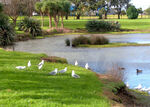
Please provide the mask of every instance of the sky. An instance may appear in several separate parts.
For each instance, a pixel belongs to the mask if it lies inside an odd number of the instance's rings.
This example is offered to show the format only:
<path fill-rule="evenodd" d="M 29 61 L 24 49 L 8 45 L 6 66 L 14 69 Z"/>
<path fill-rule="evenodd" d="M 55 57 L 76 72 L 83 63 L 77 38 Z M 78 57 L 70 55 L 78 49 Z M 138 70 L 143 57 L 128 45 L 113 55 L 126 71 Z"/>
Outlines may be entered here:
<path fill-rule="evenodd" d="M 136 8 L 140 8 L 140 7 L 144 10 L 148 8 L 149 6 L 150 8 L 150 0 L 131 0 L 131 4 L 132 2 L 134 6 L 135 4 Z"/>

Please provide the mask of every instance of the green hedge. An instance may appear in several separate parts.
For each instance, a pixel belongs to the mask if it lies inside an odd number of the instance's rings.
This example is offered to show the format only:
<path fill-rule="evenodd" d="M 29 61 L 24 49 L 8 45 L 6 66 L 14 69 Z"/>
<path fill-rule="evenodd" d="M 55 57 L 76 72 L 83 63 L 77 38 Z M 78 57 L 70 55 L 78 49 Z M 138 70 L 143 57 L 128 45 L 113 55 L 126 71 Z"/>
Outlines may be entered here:
<path fill-rule="evenodd" d="M 120 26 L 119 22 L 104 21 L 100 21 L 94 20 L 92 21 L 88 21 L 86 25 L 86 29 L 90 32 L 101 32 L 112 31 L 116 31 L 120 30 Z"/>

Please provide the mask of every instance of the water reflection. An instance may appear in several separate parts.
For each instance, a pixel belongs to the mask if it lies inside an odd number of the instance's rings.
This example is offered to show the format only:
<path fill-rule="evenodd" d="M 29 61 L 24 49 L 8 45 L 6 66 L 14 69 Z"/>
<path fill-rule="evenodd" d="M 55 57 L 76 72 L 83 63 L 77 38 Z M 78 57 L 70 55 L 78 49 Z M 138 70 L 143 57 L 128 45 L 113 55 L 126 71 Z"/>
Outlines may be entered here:
<path fill-rule="evenodd" d="M 105 48 L 99 49 L 95 48 L 91 49 L 87 48 L 76 48 L 66 47 L 65 44 L 65 39 L 69 38 L 70 39 L 74 38 L 75 37 L 79 35 L 75 35 L 69 36 L 70 35 L 66 36 L 60 37 L 55 37 L 38 40 L 31 40 L 24 42 L 20 42 L 16 43 L 15 50 L 18 51 L 22 51 L 36 53 L 45 53 L 52 56 L 57 56 L 66 58 L 70 64 L 75 64 L 73 63 L 77 60 L 79 62 L 79 66 L 85 66 L 85 63 L 88 63 L 91 69 L 96 72 L 99 73 L 105 73 L 110 66 L 111 68 L 112 63 L 116 63 L 121 65 L 121 67 L 124 67 L 126 72 L 127 72 L 127 80 L 131 87 L 132 88 L 138 85 L 138 84 L 142 84 L 143 86 L 148 87 L 150 86 L 149 82 L 150 80 L 150 48 L 149 46 L 133 47 L 129 47 L 109 48 Z M 111 35 L 107 36 L 110 40 L 112 42 L 129 42 L 146 43 L 150 43 L 150 34 L 128 34 L 126 35 Z M 139 75 L 137 75 L 136 69 L 142 69 L 143 73 Z"/>

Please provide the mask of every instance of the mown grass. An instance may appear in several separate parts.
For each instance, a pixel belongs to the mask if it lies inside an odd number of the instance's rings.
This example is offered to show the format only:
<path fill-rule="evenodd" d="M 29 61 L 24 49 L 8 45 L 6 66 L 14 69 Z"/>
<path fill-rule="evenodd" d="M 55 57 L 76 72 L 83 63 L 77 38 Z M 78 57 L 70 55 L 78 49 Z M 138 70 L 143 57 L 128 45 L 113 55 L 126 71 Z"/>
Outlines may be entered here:
<path fill-rule="evenodd" d="M 106 107 L 110 106 L 108 99 L 107 99 L 103 96 L 102 95 L 102 88 L 104 85 L 96 76 L 93 72 L 84 69 L 84 68 L 72 66 L 72 65 L 56 63 L 50 63 L 46 62 L 42 70 L 38 70 L 37 65 L 40 61 L 41 56 L 42 57 L 46 57 L 46 55 L 44 54 L 32 54 L 20 52 L 8 52 L 1 49 L 0 50 L 0 106 L 5 107 L 29 107 L 27 106 L 34 107 Z M 48 76 L 48 72 L 50 72 L 56 68 L 60 70 L 67 66 L 69 68 L 68 69 L 67 73 L 60 75 L 61 74 L 54 76 Z M 18 70 L 14 68 L 17 66 L 26 66 L 30 59 L 32 64 L 31 68 L 28 68 L 24 70 Z M 77 74 L 79 74 L 81 78 L 79 79 L 75 79 L 71 77 L 71 70 L 75 70 Z"/>
<path fill-rule="evenodd" d="M 141 18 L 133 20 L 129 19 L 108 19 L 106 20 L 113 21 L 119 21 L 121 25 L 121 28 L 124 29 L 140 30 L 146 30 L 150 29 L 150 19 L 139 19 Z M 84 29 L 85 27 L 85 23 L 86 25 L 87 21 L 95 19 L 99 20 L 98 17 L 81 17 L 81 19 L 79 20 L 74 19 L 73 17 L 69 17 L 69 20 L 64 20 L 64 24 L 65 28 L 74 29 L 74 30 L 80 28 L 80 29 Z M 49 25 L 49 21 L 47 20 L 49 20 L 47 16 L 45 16 L 44 19 L 44 25 L 43 29 L 47 29 L 50 27 L 48 27 Z M 32 17 L 38 20 L 40 20 L 40 18 L 41 17 L 37 16 Z M 19 17 L 18 20 L 17 24 L 22 18 L 23 20 L 23 17 Z M 54 20 L 53 22 L 53 27 L 54 25 Z M 59 25 L 60 27 L 60 22 Z M 145 31 L 140 31 L 143 32 Z"/>
<path fill-rule="evenodd" d="M 110 44 L 100 45 L 80 45 L 77 47 L 81 47 L 94 48 L 108 48 L 117 47 L 121 47 L 134 46 L 150 46 L 150 44 L 144 44 L 130 43 L 108 43 Z"/>

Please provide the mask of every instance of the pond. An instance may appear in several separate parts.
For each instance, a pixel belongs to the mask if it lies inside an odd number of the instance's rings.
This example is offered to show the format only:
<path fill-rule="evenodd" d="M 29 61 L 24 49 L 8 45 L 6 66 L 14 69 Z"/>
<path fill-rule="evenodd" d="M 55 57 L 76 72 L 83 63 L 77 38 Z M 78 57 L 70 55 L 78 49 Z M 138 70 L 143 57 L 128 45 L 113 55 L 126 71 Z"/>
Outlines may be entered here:
<path fill-rule="evenodd" d="M 80 35 L 65 35 L 67 36 L 55 37 L 54 37 L 42 39 L 31 40 L 23 42 L 17 42 L 15 46 L 15 51 L 21 51 L 35 53 L 45 53 L 50 56 L 54 56 L 63 57 L 67 59 L 70 64 L 75 64 L 73 63 L 77 60 L 80 66 L 84 67 L 85 63 L 89 63 L 90 68 L 94 71 L 98 73 L 105 73 L 107 69 L 109 69 L 112 65 L 113 64 L 119 64 L 120 66 L 125 68 L 125 72 L 127 72 L 127 81 L 129 84 L 131 89 L 139 84 L 141 84 L 146 87 L 150 87 L 149 80 L 150 82 L 150 46 L 131 47 L 127 47 L 107 48 L 76 48 L 66 47 L 65 44 L 65 39 L 69 38 L 70 39 L 71 39 Z M 106 37 L 112 42 L 125 42 L 146 43 L 150 43 L 150 34 L 126 34 L 122 35 L 107 35 Z M 142 69 L 143 73 L 139 75 L 136 74 L 136 69 Z"/>

